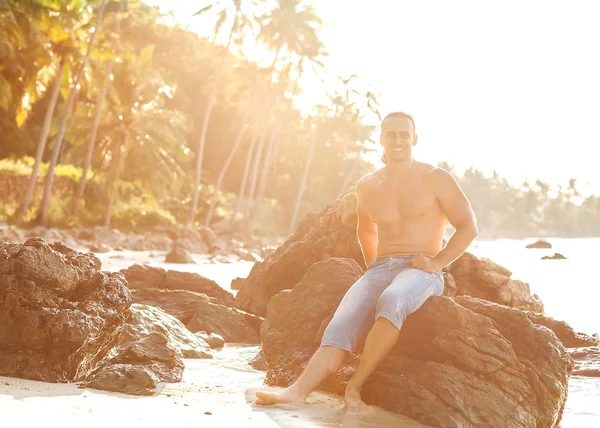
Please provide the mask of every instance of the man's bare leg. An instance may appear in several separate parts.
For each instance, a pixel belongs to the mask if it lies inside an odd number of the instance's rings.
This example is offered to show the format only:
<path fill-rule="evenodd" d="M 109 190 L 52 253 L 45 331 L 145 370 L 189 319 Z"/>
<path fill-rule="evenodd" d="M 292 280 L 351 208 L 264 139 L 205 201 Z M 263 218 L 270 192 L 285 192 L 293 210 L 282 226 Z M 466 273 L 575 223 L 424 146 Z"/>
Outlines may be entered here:
<path fill-rule="evenodd" d="M 331 374 L 337 372 L 347 358 L 348 352 L 338 348 L 330 346 L 322 346 L 316 351 L 303 372 L 295 382 L 283 391 L 275 392 L 270 392 L 260 391 L 256 392 L 257 399 L 257 404 L 264 404 L 287 403 L 296 402 L 303 403 L 309 394 L 324 380 Z"/>
<path fill-rule="evenodd" d="M 397 341 L 399 335 L 399 331 L 387 318 L 379 317 L 368 334 L 360 361 L 355 373 L 349 381 L 346 388 L 344 400 L 348 411 L 357 411 L 366 410 L 367 406 L 361 399 L 360 392 L 364 383 L 384 357 L 391 349 Z"/>

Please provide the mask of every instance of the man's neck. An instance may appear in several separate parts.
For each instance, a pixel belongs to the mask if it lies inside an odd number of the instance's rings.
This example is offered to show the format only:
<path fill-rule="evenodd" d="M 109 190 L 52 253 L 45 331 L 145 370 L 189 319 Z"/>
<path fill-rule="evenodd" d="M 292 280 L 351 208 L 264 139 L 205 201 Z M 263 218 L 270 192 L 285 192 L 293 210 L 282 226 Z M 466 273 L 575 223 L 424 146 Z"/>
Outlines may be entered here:
<path fill-rule="evenodd" d="M 408 160 L 401 162 L 391 162 L 386 165 L 385 169 L 386 175 L 390 178 L 395 179 L 404 177 L 409 174 L 413 167 L 415 162 L 412 158 Z"/>

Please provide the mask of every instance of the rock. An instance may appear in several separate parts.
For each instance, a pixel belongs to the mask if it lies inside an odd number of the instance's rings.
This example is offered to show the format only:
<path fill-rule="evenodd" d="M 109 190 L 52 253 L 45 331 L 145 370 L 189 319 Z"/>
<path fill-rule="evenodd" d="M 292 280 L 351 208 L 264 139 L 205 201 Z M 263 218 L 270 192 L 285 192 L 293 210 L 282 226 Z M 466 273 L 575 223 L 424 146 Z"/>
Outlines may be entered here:
<path fill-rule="evenodd" d="M 211 298 L 204 294 L 183 290 L 140 289 L 132 291 L 134 302 L 159 307 L 183 322 L 190 331 L 195 332 L 203 331 L 209 333 L 215 333 L 221 336 L 226 342 L 241 343 L 259 343 L 260 339 L 256 328 L 249 323 L 248 315 L 240 310 L 222 305 L 217 299 Z"/>
<path fill-rule="evenodd" d="M 555 253 L 554 255 L 550 256 L 544 256 L 540 259 L 543 260 L 562 260 L 567 259 L 565 256 L 559 253 Z"/>
<path fill-rule="evenodd" d="M 216 349 L 221 348 L 225 345 L 225 340 L 219 335 L 215 333 L 211 333 L 209 334 L 203 331 L 199 332 L 196 332 L 195 335 L 201 338 L 207 342 L 211 349 Z"/>
<path fill-rule="evenodd" d="M 121 272 L 127 280 L 130 289 L 147 288 L 162 288 L 166 278 L 167 271 L 161 267 L 157 267 L 145 265 L 134 264 L 128 268 L 121 270 Z"/>
<path fill-rule="evenodd" d="M 199 229 L 199 232 L 205 244 L 209 248 L 209 252 L 212 253 L 217 249 L 222 249 L 223 247 L 220 242 L 216 234 L 210 227 L 204 226 Z"/>
<path fill-rule="evenodd" d="M 179 246 L 175 246 L 166 256 L 165 263 L 189 263 L 193 264 L 197 262 L 195 260 L 188 250 L 184 248 Z"/>
<path fill-rule="evenodd" d="M 267 256 L 263 262 L 255 264 L 243 286 L 236 296 L 236 304 L 241 309 L 262 316 L 266 314 L 268 301 L 274 295 L 285 289 L 293 288 L 314 263 L 334 257 L 346 257 L 354 259 L 365 268 L 362 253 L 356 237 L 356 202 L 354 194 L 346 194 L 344 197 L 329 205 L 319 213 L 309 213 L 301 221 L 295 233 L 288 238 L 273 254 Z"/>
<path fill-rule="evenodd" d="M 112 251 L 112 250 L 108 245 L 101 243 L 99 244 L 93 244 L 89 247 L 89 251 L 93 253 L 106 253 Z"/>
<path fill-rule="evenodd" d="M 552 245 L 548 242 L 543 240 L 539 240 L 535 242 L 526 246 L 527 249 L 551 249 Z"/>
<path fill-rule="evenodd" d="M 396 345 L 364 385 L 362 398 L 369 404 L 374 404 L 434 427 L 460 426 L 465 427 L 496 427 L 521 426 L 552 427 L 559 423 L 567 397 L 568 380 L 573 368 L 573 361 L 553 332 L 545 327 L 532 323 L 524 311 L 467 296 L 453 298 L 434 296 L 406 320 Z M 268 313 L 262 328 L 262 353 L 268 365 L 266 384 L 284 386 L 295 380 L 318 345 L 322 322 L 334 312 L 344 293 L 361 273 L 361 267 L 352 260 L 333 259 L 314 264 L 294 289 L 281 292 L 269 302 Z M 347 381 L 354 372 L 357 361 L 356 356 L 335 375 L 329 377 L 320 387 L 326 390 L 342 394 Z"/>
<path fill-rule="evenodd" d="M 182 272 L 170 270 L 166 272 L 163 268 L 144 265 L 137 265 L 137 264 L 121 271 L 127 280 L 131 289 L 156 288 L 171 290 L 186 290 L 205 294 L 216 299 L 223 305 L 229 306 L 234 304 L 234 298 L 232 294 L 220 287 L 217 283 L 198 274 L 189 272 Z"/>
<path fill-rule="evenodd" d="M 447 287 L 445 291 L 457 296 L 466 295 L 487 300 L 515 308 L 537 312 L 543 312 L 543 304 L 537 295 L 532 295 L 528 284 L 518 280 L 511 279 L 512 272 L 488 259 L 479 258 L 466 251 L 462 256 L 444 270 L 451 274 L 457 289 L 452 291 L 452 287 Z"/>
<path fill-rule="evenodd" d="M 237 277 L 232 280 L 230 287 L 231 290 L 240 290 L 242 287 L 245 280 L 245 278 L 243 278 Z"/>
<path fill-rule="evenodd" d="M 537 313 L 527 312 L 527 316 L 533 323 L 544 326 L 552 330 L 561 341 L 566 348 L 577 348 L 595 346 L 600 344 L 598 337 L 594 336 L 590 336 L 583 333 L 575 332 L 572 327 L 565 322 Z"/>
<path fill-rule="evenodd" d="M 80 385 L 80 386 L 137 395 L 151 395 L 155 392 L 157 384 L 161 382 L 181 382 L 184 366 L 182 358 L 213 358 L 208 352 L 208 344 L 200 337 L 189 332 L 181 322 L 158 308 L 144 305 L 133 304 L 131 308 L 132 318 L 122 334 L 112 357 L 103 362 L 93 374 Z"/>
<path fill-rule="evenodd" d="M 79 253 L 59 243 L 49 245 L 41 238 L 30 238 L 24 244 L 0 243 L 0 375 L 52 382 L 73 382 L 86 378 L 115 345 L 126 323 L 132 298 L 123 275 L 119 273 L 108 274 L 101 271 L 101 261 L 92 254 Z"/>
<path fill-rule="evenodd" d="M 591 377 L 600 377 L 600 346 L 588 346 L 590 347 L 573 348 L 568 350 L 571 356 L 575 361 L 575 369 L 572 375 Z"/>

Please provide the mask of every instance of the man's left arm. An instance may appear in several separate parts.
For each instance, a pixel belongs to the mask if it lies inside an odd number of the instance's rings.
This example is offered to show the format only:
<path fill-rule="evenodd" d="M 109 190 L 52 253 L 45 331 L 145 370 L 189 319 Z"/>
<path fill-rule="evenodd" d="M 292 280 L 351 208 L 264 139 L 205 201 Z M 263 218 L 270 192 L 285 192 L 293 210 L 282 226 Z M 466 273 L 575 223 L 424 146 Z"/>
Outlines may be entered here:
<path fill-rule="evenodd" d="M 475 216 L 470 203 L 466 196 L 452 175 L 443 169 L 439 168 L 435 168 L 430 174 L 432 187 L 444 213 L 450 223 L 456 230 L 449 240 L 446 245 L 432 260 L 435 270 L 439 270 L 447 266 L 461 256 L 467 249 L 472 242 L 478 235 L 478 229 Z"/>

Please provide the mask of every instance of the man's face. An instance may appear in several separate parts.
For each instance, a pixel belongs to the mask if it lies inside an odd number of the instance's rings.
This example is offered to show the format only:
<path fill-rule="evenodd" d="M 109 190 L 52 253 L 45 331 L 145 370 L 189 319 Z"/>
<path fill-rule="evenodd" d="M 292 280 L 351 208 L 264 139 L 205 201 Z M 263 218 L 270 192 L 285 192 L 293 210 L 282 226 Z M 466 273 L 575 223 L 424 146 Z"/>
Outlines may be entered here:
<path fill-rule="evenodd" d="M 409 118 L 401 116 L 392 116 L 383 121 L 380 142 L 384 148 L 384 152 L 388 163 L 408 161 L 412 159 L 412 147 L 416 144 L 417 140 L 413 124 Z"/>

